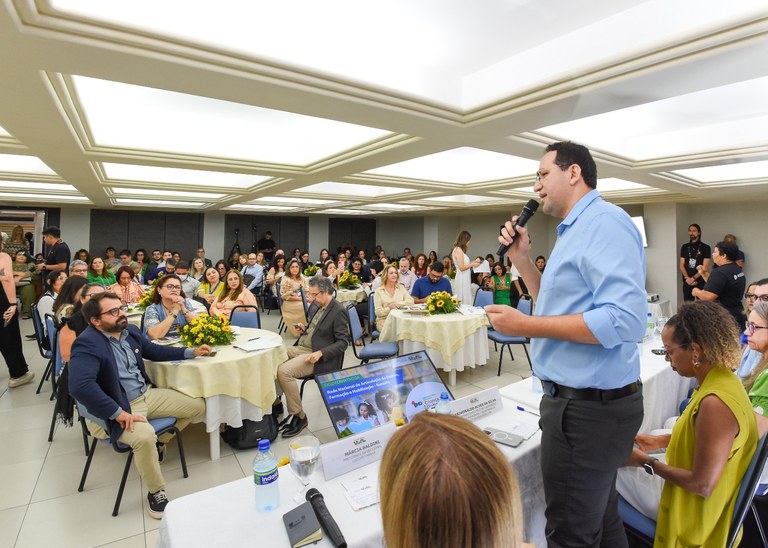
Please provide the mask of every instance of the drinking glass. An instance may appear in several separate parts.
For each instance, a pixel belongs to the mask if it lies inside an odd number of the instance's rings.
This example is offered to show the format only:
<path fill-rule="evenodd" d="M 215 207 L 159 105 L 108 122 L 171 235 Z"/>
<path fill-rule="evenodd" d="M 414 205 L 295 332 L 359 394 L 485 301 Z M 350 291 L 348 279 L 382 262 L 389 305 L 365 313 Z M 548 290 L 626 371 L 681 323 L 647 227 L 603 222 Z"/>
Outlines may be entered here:
<path fill-rule="evenodd" d="M 320 442 L 315 436 L 308 435 L 298 437 L 290 443 L 289 449 L 290 465 L 292 470 L 301 482 L 302 486 L 293 497 L 295 502 L 303 502 L 305 497 L 305 492 L 309 485 L 311 476 L 313 472 L 319 456 L 319 452 Z"/>
<path fill-rule="evenodd" d="M 659 316 L 657 320 L 655 325 L 654 336 L 660 339 L 664 327 L 669 319 L 669 318 L 663 316 Z"/>

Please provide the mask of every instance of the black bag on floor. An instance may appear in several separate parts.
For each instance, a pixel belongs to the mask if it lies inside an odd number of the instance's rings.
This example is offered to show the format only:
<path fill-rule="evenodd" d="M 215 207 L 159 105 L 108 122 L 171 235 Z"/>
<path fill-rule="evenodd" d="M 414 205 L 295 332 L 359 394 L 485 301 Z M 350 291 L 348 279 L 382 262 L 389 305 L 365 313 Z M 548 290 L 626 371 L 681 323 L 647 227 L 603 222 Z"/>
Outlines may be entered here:
<path fill-rule="evenodd" d="M 234 449 L 242 450 L 247 449 L 256 448 L 261 439 L 268 439 L 270 442 L 275 440 L 278 434 L 277 414 L 273 414 L 268 415 L 264 415 L 262 420 L 258 421 L 254 421 L 243 419 L 243 427 L 235 428 L 227 425 L 221 435 L 224 441 Z"/>

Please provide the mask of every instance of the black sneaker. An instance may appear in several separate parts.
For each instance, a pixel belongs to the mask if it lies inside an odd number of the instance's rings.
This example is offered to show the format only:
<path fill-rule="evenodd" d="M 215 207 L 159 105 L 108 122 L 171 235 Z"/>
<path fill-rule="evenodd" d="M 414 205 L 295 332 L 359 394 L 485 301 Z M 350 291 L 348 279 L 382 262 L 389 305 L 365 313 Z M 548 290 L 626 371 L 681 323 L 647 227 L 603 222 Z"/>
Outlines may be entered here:
<path fill-rule="evenodd" d="M 161 489 L 155 493 L 148 493 L 147 498 L 148 498 L 149 508 L 148 512 L 151 517 L 155 519 L 162 519 L 165 507 L 166 507 L 169 501 L 164 490 Z"/>
<path fill-rule="evenodd" d="M 164 461 L 166 456 L 166 444 L 160 442 L 156 442 L 156 446 L 158 455 L 158 461 L 161 465 Z"/>
<path fill-rule="evenodd" d="M 308 420 L 305 414 L 304 418 L 293 417 L 290 423 L 283 429 L 282 434 L 282 438 L 289 438 L 297 436 L 298 434 L 308 426 Z"/>

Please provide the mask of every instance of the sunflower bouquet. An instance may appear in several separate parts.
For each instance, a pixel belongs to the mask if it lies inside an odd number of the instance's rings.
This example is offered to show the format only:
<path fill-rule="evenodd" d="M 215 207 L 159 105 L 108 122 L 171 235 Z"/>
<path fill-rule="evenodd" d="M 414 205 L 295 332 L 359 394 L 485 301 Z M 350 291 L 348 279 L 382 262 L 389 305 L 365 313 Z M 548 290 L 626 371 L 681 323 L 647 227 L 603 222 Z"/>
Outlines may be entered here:
<path fill-rule="evenodd" d="M 319 269 L 319 267 L 315 265 L 311 264 L 307 266 L 303 272 L 304 276 L 308 277 L 312 277 L 316 275 Z"/>
<path fill-rule="evenodd" d="M 195 347 L 204 344 L 212 346 L 219 346 L 231 344 L 234 338 L 233 332 L 226 317 L 202 314 L 183 327 L 180 334 L 181 341 L 188 347 Z"/>
<path fill-rule="evenodd" d="M 344 271 L 344 273 L 339 277 L 338 282 L 338 287 L 341 289 L 352 289 L 357 288 L 360 284 L 360 280 L 358 276 L 349 271 Z"/>
<path fill-rule="evenodd" d="M 441 291 L 439 292 L 433 292 L 427 297 L 426 304 L 430 315 L 451 313 L 456 311 L 459 305 L 457 297 L 452 297 L 447 291 Z"/>
<path fill-rule="evenodd" d="M 153 303 L 152 301 L 155 291 L 157 285 L 164 275 L 162 271 L 155 280 L 153 280 L 149 288 L 145 291 L 144 295 L 137 304 L 138 308 L 143 310 Z"/>

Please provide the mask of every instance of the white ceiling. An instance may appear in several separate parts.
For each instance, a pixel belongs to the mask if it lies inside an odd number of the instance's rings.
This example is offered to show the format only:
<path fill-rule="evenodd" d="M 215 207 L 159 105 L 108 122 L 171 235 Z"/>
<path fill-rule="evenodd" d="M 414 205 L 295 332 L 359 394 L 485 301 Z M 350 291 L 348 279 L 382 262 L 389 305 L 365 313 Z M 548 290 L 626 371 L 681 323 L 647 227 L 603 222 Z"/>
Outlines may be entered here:
<path fill-rule="evenodd" d="M 343 215 L 466 214 L 513 210 L 532 196 L 533 179 L 543 147 L 553 140 L 570 139 L 589 145 L 598 161 L 600 191 L 613 202 L 749 200 L 768 198 L 768 4 L 763 0 L 742 0 L 725 4 L 711 0 L 593 0 L 588 4 L 563 0 L 435 0 L 254 2 L 245 0 L 94 2 L 90 0 L 0 0 L 0 203 L 216 211 Z"/>

